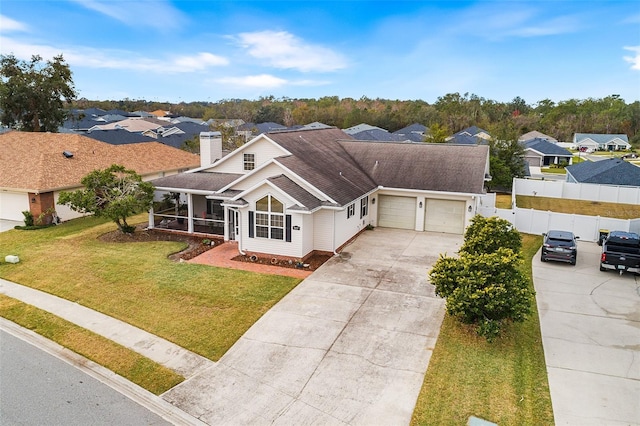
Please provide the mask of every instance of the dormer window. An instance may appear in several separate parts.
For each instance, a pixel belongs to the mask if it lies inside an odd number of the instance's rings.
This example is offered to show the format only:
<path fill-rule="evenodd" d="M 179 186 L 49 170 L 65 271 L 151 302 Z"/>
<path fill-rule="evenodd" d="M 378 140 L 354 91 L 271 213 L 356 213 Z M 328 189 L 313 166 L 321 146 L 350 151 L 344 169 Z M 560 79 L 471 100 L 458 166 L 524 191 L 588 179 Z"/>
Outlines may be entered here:
<path fill-rule="evenodd" d="M 250 153 L 247 153 L 243 154 L 243 169 L 246 171 L 250 171 L 255 169 L 255 154 Z"/>

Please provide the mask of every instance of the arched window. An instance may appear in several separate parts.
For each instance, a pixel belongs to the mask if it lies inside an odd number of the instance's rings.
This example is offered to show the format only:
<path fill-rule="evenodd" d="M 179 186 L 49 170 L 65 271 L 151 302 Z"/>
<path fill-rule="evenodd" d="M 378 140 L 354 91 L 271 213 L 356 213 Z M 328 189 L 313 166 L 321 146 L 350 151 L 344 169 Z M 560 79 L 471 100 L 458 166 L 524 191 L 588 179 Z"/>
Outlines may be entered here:
<path fill-rule="evenodd" d="M 271 195 L 267 195 L 256 202 L 255 224 L 255 236 L 261 238 L 266 238 L 282 240 L 284 239 L 284 226 L 285 224 L 284 207 L 283 203 Z"/>

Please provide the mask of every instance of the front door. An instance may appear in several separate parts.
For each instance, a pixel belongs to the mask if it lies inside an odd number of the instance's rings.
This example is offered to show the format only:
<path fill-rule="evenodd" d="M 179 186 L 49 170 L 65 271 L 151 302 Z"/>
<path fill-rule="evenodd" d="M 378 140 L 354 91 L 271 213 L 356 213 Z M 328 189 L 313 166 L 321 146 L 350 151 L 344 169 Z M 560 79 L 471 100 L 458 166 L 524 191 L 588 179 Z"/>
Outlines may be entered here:
<path fill-rule="evenodd" d="M 231 241 L 235 241 L 236 237 L 239 233 L 239 212 L 236 210 L 230 210 L 229 213 L 229 238 Z"/>

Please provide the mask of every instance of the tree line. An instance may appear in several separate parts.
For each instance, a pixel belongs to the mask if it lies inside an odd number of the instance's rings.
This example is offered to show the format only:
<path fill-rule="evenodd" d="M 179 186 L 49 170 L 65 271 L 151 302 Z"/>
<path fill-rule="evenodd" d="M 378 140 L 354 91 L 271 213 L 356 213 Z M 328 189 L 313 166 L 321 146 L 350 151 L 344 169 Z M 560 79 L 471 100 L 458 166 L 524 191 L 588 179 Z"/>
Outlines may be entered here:
<path fill-rule="evenodd" d="M 302 125 L 317 121 L 344 129 L 364 122 L 393 132 L 414 123 L 420 123 L 429 128 L 449 135 L 473 125 L 484 129 L 494 136 L 510 139 L 533 130 L 538 130 L 561 141 L 571 141 L 574 133 L 593 133 L 626 134 L 632 143 L 640 142 L 640 100 L 628 104 L 619 95 L 611 95 L 604 98 L 572 99 L 556 102 L 546 99 L 531 105 L 518 96 L 509 102 L 499 102 L 472 94 L 449 93 L 440 97 L 432 104 L 419 100 L 394 100 L 362 97 L 358 99 L 329 96 L 313 99 L 276 98 L 272 96 L 262 97 L 256 100 L 228 99 L 215 102 L 183 102 L 178 104 L 151 102 L 141 100 L 99 101 L 79 100 L 74 105 L 79 108 L 98 107 L 104 109 L 120 109 L 128 111 L 164 109 L 176 114 L 205 119 L 240 119 L 251 123 L 274 122 L 287 126 Z"/>
<path fill-rule="evenodd" d="M 518 96 L 507 102 L 500 102 L 467 93 L 447 93 L 431 104 L 422 100 L 396 100 L 362 97 L 358 99 L 329 96 L 312 99 L 277 98 L 273 96 L 261 97 L 257 100 L 227 99 L 214 102 L 182 102 L 178 104 L 127 99 L 119 100 L 97 100 L 77 99 L 71 71 L 61 54 L 46 62 L 36 55 L 29 61 L 20 61 L 12 55 L 0 55 L 0 121 L 7 126 L 29 131 L 48 131 L 55 132 L 64 119 L 65 110 L 95 107 L 107 110 L 118 109 L 130 112 L 138 110 L 152 111 L 158 109 L 170 111 L 174 114 L 205 119 L 240 119 L 251 123 L 274 122 L 287 126 L 302 125 L 317 121 L 343 129 L 362 123 L 373 125 L 393 132 L 416 122 L 430 128 L 435 135 L 452 134 L 473 125 L 483 128 L 496 138 L 508 140 L 530 131 L 537 130 L 563 141 L 570 141 L 575 133 L 595 133 L 626 134 L 635 146 L 640 141 L 640 100 L 627 104 L 619 95 L 614 94 L 603 98 L 573 99 L 556 102 L 546 98 L 531 105 Z"/>

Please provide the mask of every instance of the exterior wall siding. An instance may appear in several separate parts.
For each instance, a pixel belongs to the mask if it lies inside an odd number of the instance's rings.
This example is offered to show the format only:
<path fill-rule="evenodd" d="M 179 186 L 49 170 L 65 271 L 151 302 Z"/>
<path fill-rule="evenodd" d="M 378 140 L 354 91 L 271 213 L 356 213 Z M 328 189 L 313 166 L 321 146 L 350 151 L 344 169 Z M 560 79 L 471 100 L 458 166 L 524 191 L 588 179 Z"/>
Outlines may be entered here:
<path fill-rule="evenodd" d="M 303 257 L 307 253 L 303 253 L 303 218 L 304 214 L 287 212 L 286 208 L 293 204 L 291 200 L 282 193 L 264 185 L 246 196 L 245 199 L 249 204 L 248 208 L 241 209 L 242 224 L 241 228 L 242 238 L 242 250 L 251 252 L 266 253 L 283 256 L 299 258 Z M 267 194 L 271 194 L 285 205 L 285 215 L 291 215 L 292 228 L 299 227 L 301 231 L 292 231 L 291 237 L 292 241 L 288 242 L 284 240 L 276 240 L 267 238 L 249 237 L 249 211 L 255 211 L 255 202 Z"/>
<path fill-rule="evenodd" d="M 255 167 L 257 168 L 262 164 L 276 157 L 284 155 L 285 152 L 279 147 L 273 143 L 263 138 L 249 144 L 245 145 L 237 150 L 222 162 L 209 169 L 223 173 L 248 173 L 244 169 L 244 161 L 243 154 L 250 153 L 255 155 Z"/>
<path fill-rule="evenodd" d="M 59 191 L 54 193 L 55 205 L 56 212 L 61 221 L 65 221 L 81 217 L 87 216 L 88 214 L 79 212 L 72 210 L 69 206 L 65 205 L 58 204 L 58 201 L 60 193 Z"/>
<path fill-rule="evenodd" d="M 334 251 L 333 242 L 333 219 L 335 212 L 331 210 L 323 209 L 316 211 L 313 215 L 313 249 L 321 251 Z"/>

